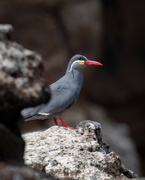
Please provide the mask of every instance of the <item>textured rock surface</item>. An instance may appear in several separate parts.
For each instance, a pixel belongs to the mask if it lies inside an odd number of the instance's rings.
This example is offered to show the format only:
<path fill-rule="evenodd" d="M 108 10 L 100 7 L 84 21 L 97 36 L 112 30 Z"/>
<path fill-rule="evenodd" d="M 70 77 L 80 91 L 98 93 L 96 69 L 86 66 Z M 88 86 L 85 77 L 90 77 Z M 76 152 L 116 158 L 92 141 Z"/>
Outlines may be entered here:
<path fill-rule="evenodd" d="M 1 88 L 0 95 L 0 111 L 7 109 L 14 108 L 20 108 L 29 104 L 34 104 L 38 103 L 44 94 L 44 86 L 43 71 L 42 58 L 37 54 L 36 53 L 24 48 L 20 45 L 15 42 L 9 41 L 6 35 L 10 32 L 12 31 L 12 27 L 9 25 L 1 25 L 0 28 L 0 34 L 3 34 L 3 37 L 1 37 L 0 42 L 0 90 Z M 44 98 L 48 99 L 47 96 Z"/>
<path fill-rule="evenodd" d="M 45 86 L 45 82 L 44 80 L 42 70 L 43 72 L 42 60 L 40 56 L 34 52 L 23 48 L 23 47 L 15 42 L 11 42 L 11 33 L 13 29 L 12 26 L 7 24 L 8 25 L 0 25 L 0 148 L 0 161 L 3 161 L 7 163 L 23 163 L 23 159 L 24 143 L 23 139 L 21 138 L 21 134 L 18 125 L 21 121 L 20 122 L 21 117 L 20 113 L 21 109 L 30 105 L 36 105 L 40 103 L 45 102 L 49 100 L 49 95 L 48 90 Z"/>
<path fill-rule="evenodd" d="M 99 123 L 88 121 L 86 121 L 77 126 L 76 125 L 76 129 L 72 130 L 57 126 L 54 126 L 46 130 L 29 133 L 23 135 L 26 142 L 25 159 L 26 164 L 36 169 L 44 171 L 48 174 L 52 175 L 55 177 L 63 178 L 70 177 L 76 179 L 92 180 L 93 179 L 108 179 L 119 178 L 123 179 L 132 178 L 136 176 L 130 171 L 126 169 L 122 166 L 120 158 L 113 152 L 108 153 L 109 147 L 102 141 L 101 126 Z"/>

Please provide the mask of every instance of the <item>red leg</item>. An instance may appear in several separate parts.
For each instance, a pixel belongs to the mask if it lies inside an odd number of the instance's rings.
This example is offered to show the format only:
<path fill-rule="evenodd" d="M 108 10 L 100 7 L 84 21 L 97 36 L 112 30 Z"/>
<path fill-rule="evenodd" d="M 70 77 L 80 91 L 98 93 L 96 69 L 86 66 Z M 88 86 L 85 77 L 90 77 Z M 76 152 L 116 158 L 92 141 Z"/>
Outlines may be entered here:
<path fill-rule="evenodd" d="M 67 128 L 74 129 L 74 127 L 70 127 L 65 124 L 61 116 L 59 118 L 62 124 L 62 126 Z"/>
<path fill-rule="evenodd" d="M 58 125 L 57 120 L 54 116 L 53 119 L 56 125 Z"/>

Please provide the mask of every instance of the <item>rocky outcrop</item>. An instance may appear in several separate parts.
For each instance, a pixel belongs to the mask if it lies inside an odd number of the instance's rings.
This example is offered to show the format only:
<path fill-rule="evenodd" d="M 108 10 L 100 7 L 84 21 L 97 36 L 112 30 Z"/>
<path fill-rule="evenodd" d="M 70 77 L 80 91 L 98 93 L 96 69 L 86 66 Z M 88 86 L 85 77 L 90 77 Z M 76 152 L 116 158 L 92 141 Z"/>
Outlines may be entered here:
<path fill-rule="evenodd" d="M 85 112 L 86 110 L 89 114 L 89 118 L 95 120 L 96 120 L 101 123 L 103 131 L 104 142 L 105 140 L 109 145 L 110 143 L 110 149 L 116 153 L 120 157 L 123 164 L 129 169 L 130 169 L 138 174 L 142 174 L 141 173 L 140 159 L 135 145 L 134 139 L 131 136 L 130 128 L 127 124 L 121 123 L 120 123 L 109 117 L 106 111 L 103 107 L 97 106 L 94 104 L 89 104 L 89 109 L 84 109 Z"/>
<path fill-rule="evenodd" d="M 109 152 L 109 146 L 103 142 L 102 137 L 102 131 L 101 126 L 99 123 L 87 120 L 81 123 L 76 126 L 74 130 L 71 130 L 63 127 L 55 126 L 48 129 L 42 131 L 38 131 L 24 134 L 23 136 L 26 142 L 25 156 L 25 160 L 26 164 L 38 170 L 44 171 L 49 174 L 57 178 L 70 178 L 88 180 L 97 179 L 101 180 L 108 179 L 120 179 L 137 178 L 137 176 L 131 171 L 127 169 L 123 166 L 119 157 L 113 152 Z"/>
<path fill-rule="evenodd" d="M 39 103 L 40 103 L 42 96 L 46 95 L 48 95 L 44 85 L 45 81 L 43 77 L 43 65 L 41 56 L 36 53 L 24 48 L 20 45 L 15 42 L 10 41 L 7 37 L 7 36 L 12 30 L 12 26 L 10 25 L 1 25 L 0 28 L 0 89 L 1 87 L 0 96 L 0 111 L 8 109 L 19 108 L 19 109 L 29 105 L 35 105 Z M 47 96 L 44 98 L 48 100 Z M 46 91 L 46 94 L 44 92 Z"/>
<path fill-rule="evenodd" d="M 23 139 L 21 137 L 20 131 L 18 125 L 21 121 L 20 122 L 21 117 L 20 112 L 23 108 L 32 105 L 36 105 L 40 103 L 45 102 L 49 100 L 49 94 L 48 90 L 45 86 L 45 81 L 43 77 L 43 65 L 42 58 L 37 54 L 23 47 L 15 42 L 11 42 L 11 33 L 13 29 L 11 25 L 0 25 L 0 148 L 0 161 L 7 163 L 7 164 L 12 163 L 12 164 L 19 163 L 23 163 L 23 159 L 24 143 Z"/>

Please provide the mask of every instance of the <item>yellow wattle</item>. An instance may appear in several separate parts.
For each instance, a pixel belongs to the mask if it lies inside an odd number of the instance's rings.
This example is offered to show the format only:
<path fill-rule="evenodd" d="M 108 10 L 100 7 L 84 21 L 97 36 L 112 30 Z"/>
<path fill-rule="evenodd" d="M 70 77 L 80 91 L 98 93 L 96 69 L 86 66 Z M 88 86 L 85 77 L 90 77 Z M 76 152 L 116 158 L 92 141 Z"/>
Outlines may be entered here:
<path fill-rule="evenodd" d="M 79 64 L 83 65 L 85 63 L 81 61 L 77 63 L 79 63 Z"/>

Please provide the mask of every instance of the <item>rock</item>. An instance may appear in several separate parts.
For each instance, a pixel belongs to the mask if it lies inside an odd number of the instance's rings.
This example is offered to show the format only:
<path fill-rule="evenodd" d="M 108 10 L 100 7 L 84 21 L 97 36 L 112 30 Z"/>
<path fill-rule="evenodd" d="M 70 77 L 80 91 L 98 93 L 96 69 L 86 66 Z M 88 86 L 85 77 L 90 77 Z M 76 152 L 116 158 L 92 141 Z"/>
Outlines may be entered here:
<path fill-rule="evenodd" d="M 41 56 L 36 53 L 29 50 L 25 49 L 20 45 L 15 42 L 11 42 L 6 38 L 0 41 L 0 86 L 1 90 L 0 95 L 0 111 L 10 108 L 21 108 L 25 106 L 28 106 L 28 104 L 35 105 L 39 103 L 44 101 L 44 97 L 43 97 L 45 94 L 45 99 L 49 100 L 48 99 L 48 91 L 46 87 L 45 89 L 45 81 L 43 77 L 43 65 Z M 1 24 L 0 29 L 0 33 L 4 31 Z M 43 98 L 43 101 L 40 99 Z"/>
<path fill-rule="evenodd" d="M 12 163 L 14 164 L 19 163 L 23 163 L 24 142 L 21 135 L 18 124 L 21 124 L 21 118 L 20 111 L 25 107 L 31 106 L 48 101 L 50 95 L 47 88 L 45 86 L 45 81 L 43 77 L 43 62 L 41 57 L 36 53 L 24 48 L 20 45 L 15 42 L 10 41 L 10 34 L 13 29 L 11 25 L 0 25 L 0 136 L 0 161 L 7 163 Z"/>
<path fill-rule="evenodd" d="M 100 151 L 104 153 L 104 154 L 109 153 L 109 145 L 103 142 L 102 139 L 102 129 L 100 123 L 94 121 L 86 120 L 87 121 L 80 122 L 75 128 L 77 133 L 81 135 L 85 135 L 86 137 L 86 139 L 87 141 L 92 140 L 92 139 L 97 141 L 97 142 L 100 146 Z"/>
<path fill-rule="evenodd" d="M 45 174 L 41 172 L 36 171 L 31 168 L 24 166 L 7 166 L 5 167 L 0 169 L 0 176 L 2 180 L 54 180 L 54 178 L 46 175 L 47 174 Z"/>
<path fill-rule="evenodd" d="M 139 157 L 135 144 L 134 140 L 131 136 L 130 129 L 130 127 L 123 123 L 119 123 L 114 120 L 108 116 L 106 111 L 103 107 L 97 106 L 93 104 L 89 104 L 89 109 L 87 109 L 89 116 L 90 119 L 95 119 L 101 123 L 102 127 L 103 138 L 109 145 L 110 143 L 110 149 L 120 156 L 122 163 L 129 169 L 130 169 L 138 174 L 141 174 L 140 160 Z"/>
<path fill-rule="evenodd" d="M 23 164 L 23 160 L 24 146 L 24 142 L 20 135 L 19 137 L 17 134 L 17 136 L 13 133 L 6 127 L 4 125 L 0 124 L 0 148 L 1 146 L 0 151 L 0 162 L 3 162 L 5 164 L 14 164 L 19 163 Z"/>
<path fill-rule="evenodd" d="M 119 157 L 113 152 L 109 152 L 109 148 L 102 140 L 102 134 L 101 127 L 100 123 L 89 121 L 88 120 L 81 123 L 73 130 L 68 129 L 63 127 L 55 126 L 48 129 L 42 131 L 38 131 L 24 134 L 23 137 L 26 142 L 25 156 L 24 156 L 26 164 L 38 170 L 44 171 L 49 174 L 57 178 L 70 178 L 88 180 L 97 179 L 101 180 L 108 179 L 112 179 L 116 178 L 121 179 L 136 178 L 137 176 L 132 171 L 128 170 L 123 166 Z"/>
<path fill-rule="evenodd" d="M 108 144 L 110 144 L 110 149 L 114 151 L 120 157 L 122 162 L 125 166 L 126 167 L 136 173 L 141 175 L 141 167 L 139 155 L 135 144 L 134 139 L 131 135 L 130 128 L 131 127 L 126 124 L 117 122 L 117 121 L 109 116 L 105 108 L 99 105 L 97 105 L 93 103 L 88 102 L 90 103 L 84 101 L 80 103 L 78 99 L 78 102 L 71 108 L 63 113 L 63 118 L 66 123 L 70 126 L 74 126 L 80 122 L 84 119 L 90 119 L 98 122 L 101 123 L 102 127 L 103 139 Z M 39 130 L 43 128 L 44 129 L 53 126 L 54 124 L 53 120 L 49 119 L 46 124 L 46 121 L 45 123 L 45 127 L 43 121 L 39 122 Z M 29 129 L 24 127 L 26 130 L 33 131 L 34 124 L 30 123 L 26 126 L 30 128 Z"/>
<path fill-rule="evenodd" d="M 9 40 L 10 36 L 10 35 L 13 30 L 13 29 L 12 25 L 8 24 L 1 25 L 0 23 L 0 38 L 1 40 L 4 39 L 8 38 Z"/>

